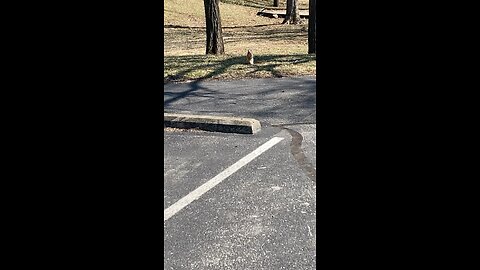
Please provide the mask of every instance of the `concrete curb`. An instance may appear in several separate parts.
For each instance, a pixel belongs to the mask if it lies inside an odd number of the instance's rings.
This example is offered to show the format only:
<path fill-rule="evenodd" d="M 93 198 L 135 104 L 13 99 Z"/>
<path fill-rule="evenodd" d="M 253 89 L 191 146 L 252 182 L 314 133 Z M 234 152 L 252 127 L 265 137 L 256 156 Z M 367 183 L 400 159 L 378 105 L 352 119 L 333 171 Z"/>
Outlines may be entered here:
<path fill-rule="evenodd" d="M 181 114 L 175 113 L 164 113 L 164 127 L 181 128 L 198 128 L 202 130 L 229 133 L 254 134 L 261 130 L 261 126 L 259 121 L 255 119 L 249 118 L 231 117 L 204 115 Z"/>

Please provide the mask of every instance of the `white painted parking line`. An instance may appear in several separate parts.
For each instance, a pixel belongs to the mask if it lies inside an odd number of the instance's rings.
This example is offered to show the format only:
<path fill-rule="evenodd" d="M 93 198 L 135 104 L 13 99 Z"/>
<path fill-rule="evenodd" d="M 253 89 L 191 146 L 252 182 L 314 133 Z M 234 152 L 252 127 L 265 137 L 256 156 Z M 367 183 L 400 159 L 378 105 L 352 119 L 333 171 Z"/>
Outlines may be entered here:
<path fill-rule="evenodd" d="M 214 187 L 241 168 L 263 153 L 276 144 L 284 139 L 280 137 L 274 137 L 232 165 L 220 173 L 216 176 L 205 183 L 166 209 L 164 211 L 164 222 L 195 200 Z"/>

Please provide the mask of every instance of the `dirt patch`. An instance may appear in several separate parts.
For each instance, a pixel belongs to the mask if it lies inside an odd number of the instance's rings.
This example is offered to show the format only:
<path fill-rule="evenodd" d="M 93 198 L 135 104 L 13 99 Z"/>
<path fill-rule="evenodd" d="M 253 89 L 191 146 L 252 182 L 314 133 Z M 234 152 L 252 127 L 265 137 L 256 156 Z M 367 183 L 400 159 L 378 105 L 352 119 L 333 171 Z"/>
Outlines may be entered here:
<path fill-rule="evenodd" d="M 197 128 L 180 128 L 164 127 L 164 132 L 203 132 L 201 133 L 208 132 Z"/>

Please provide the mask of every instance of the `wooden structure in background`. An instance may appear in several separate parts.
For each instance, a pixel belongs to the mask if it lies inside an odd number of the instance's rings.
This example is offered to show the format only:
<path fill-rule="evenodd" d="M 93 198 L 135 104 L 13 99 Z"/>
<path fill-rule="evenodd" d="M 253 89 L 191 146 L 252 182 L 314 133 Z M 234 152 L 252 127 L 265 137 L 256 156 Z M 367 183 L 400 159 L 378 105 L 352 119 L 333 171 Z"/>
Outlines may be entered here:
<path fill-rule="evenodd" d="M 273 18 L 284 18 L 286 15 L 286 10 L 284 9 L 267 9 L 265 8 L 256 13 L 259 16 L 263 16 Z M 301 19 L 302 18 L 308 18 L 309 16 L 309 10 L 301 10 L 299 11 Z"/>

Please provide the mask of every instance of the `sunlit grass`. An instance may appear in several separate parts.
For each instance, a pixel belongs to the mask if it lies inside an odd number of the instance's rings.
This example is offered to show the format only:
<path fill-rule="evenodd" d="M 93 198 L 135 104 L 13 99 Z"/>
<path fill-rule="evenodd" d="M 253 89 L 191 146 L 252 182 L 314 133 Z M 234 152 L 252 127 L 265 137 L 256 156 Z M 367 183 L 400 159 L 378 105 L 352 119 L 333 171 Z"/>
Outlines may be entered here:
<path fill-rule="evenodd" d="M 301 54 L 295 54 L 293 55 L 256 55 L 254 65 L 248 65 L 244 56 L 228 55 L 217 56 L 203 55 L 171 56 L 165 57 L 164 79 L 167 81 L 181 81 L 197 79 L 228 79 L 249 78 L 280 77 L 296 75 L 314 75 L 316 71 L 316 62 L 315 55 Z"/>
<path fill-rule="evenodd" d="M 164 39 L 164 81 L 181 81 L 197 79 L 226 79 L 314 75 L 316 71 L 316 55 L 307 55 L 307 25 L 281 25 L 282 19 L 273 19 L 256 16 L 257 8 L 221 3 L 220 9 L 222 18 L 225 51 L 225 55 L 217 56 L 205 55 L 205 37 L 203 0 L 165 0 L 165 10 L 171 13 L 165 12 Z M 253 50 L 255 65 L 248 65 L 245 56 L 248 49 Z M 184 8 L 188 4 L 189 9 Z"/>

